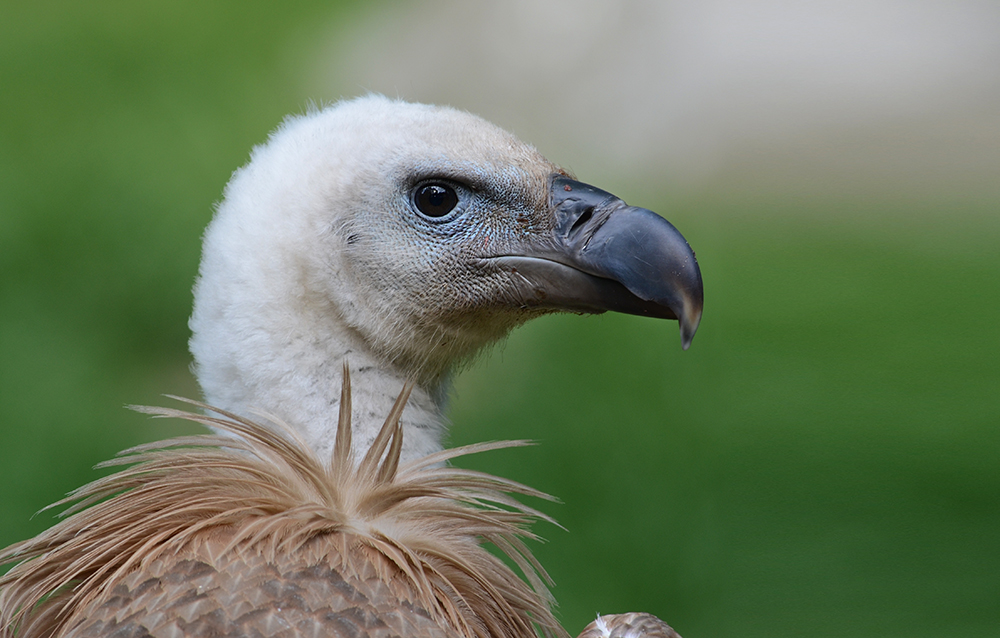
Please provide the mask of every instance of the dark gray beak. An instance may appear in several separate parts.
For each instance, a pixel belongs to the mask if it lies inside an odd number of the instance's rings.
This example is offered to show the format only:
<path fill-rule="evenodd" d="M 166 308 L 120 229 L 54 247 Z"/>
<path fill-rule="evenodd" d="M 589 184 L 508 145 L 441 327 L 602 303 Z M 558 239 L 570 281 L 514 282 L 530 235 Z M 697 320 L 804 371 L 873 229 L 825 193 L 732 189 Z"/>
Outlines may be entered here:
<path fill-rule="evenodd" d="M 551 205 L 556 225 L 551 233 L 527 246 L 524 255 L 502 257 L 496 260 L 503 268 L 517 274 L 518 291 L 525 306 L 591 313 L 609 311 L 679 320 L 683 349 L 688 348 L 700 322 L 703 305 L 703 284 L 695 255 L 682 235 L 668 221 L 649 210 L 630 206 L 613 194 L 557 174 L 551 182 Z"/>

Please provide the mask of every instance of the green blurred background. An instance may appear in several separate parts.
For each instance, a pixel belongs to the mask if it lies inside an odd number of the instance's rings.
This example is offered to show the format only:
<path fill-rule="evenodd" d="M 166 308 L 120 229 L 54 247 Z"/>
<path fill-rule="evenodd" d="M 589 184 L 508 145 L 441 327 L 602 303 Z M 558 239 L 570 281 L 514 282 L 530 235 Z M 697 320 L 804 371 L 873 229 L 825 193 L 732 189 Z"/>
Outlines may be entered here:
<path fill-rule="evenodd" d="M 229 176 L 288 112 L 370 90 L 470 109 L 512 129 L 585 179 L 671 218 L 698 252 L 706 285 L 706 317 L 690 351 L 681 353 L 675 324 L 622 316 L 550 317 L 527 326 L 458 379 L 452 409 L 452 443 L 529 436 L 541 445 L 462 461 L 525 482 L 563 499 L 545 506 L 569 531 L 543 525 L 537 553 L 555 580 L 562 621 L 575 634 L 597 613 L 649 610 L 690 638 L 702 636 L 1000 636 L 1000 209 L 1000 129 L 995 11 L 985 3 L 957 3 L 941 21 L 924 1 L 903 9 L 883 1 L 810 16 L 783 3 L 759 2 L 756 22 L 743 4 L 625 3 L 610 13 L 606 3 L 187 2 L 7 3 L 0 10 L 0 538 L 0 547 L 40 531 L 54 520 L 35 511 L 97 475 L 89 468 L 126 446 L 189 431 L 183 424 L 151 422 L 121 406 L 164 403 L 161 393 L 198 396 L 188 368 L 186 323 L 203 230 Z M 901 76 L 862 49 L 866 42 L 912 74 L 916 83 L 880 82 L 879 67 L 896 82 Z M 839 45 L 835 27 L 871 27 Z M 835 43 L 823 58 L 810 28 Z M 767 29 L 793 34 L 781 50 Z"/>

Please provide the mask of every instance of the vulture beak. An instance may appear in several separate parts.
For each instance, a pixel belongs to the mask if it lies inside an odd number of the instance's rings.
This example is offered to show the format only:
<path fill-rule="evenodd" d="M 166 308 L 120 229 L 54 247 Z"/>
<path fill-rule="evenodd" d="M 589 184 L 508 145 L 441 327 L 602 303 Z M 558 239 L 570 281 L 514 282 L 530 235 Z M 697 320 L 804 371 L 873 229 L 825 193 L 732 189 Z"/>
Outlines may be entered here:
<path fill-rule="evenodd" d="M 591 313 L 608 311 L 679 320 L 682 348 L 688 349 L 700 321 L 703 305 L 703 285 L 695 254 L 679 231 L 665 219 L 649 210 L 630 206 L 610 193 L 560 175 L 553 175 L 550 189 L 550 208 L 555 222 L 551 232 L 527 245 L 522 255 L 512 255 L 499 258 L 502 267 L 516 274 L 521 301 L 525 306 Z"/>

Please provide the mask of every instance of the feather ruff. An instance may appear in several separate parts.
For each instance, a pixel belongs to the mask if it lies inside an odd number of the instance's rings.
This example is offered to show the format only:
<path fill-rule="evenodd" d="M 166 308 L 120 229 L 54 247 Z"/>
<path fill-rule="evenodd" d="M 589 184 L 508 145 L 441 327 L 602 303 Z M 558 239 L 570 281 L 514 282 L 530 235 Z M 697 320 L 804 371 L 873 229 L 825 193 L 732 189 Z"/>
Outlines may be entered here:
<path fill-rule="evenodd" d="M 514 481 L 446 465 L 453 458 L 488 450 L 527 445 L 526 441 L 491 442 L 445 450 L 400 466 L 399 459 L 403 433 L 398 420 L 413 385 L 405 386 L 373 445 L 359 462 L 351 453 L 350 378 L 345 365 L 337 438 L 329 465 L 322 462 L 288 425 L 269 417 L 270 427 L 206 405 L 179 399 L 219 416 L 162 408 L 135 408 L 155 417 L 180 418 L 200 423 L 224 434 L 181 437 L 131 448 L 98 467 L 127 467 L 80 488 L 50 507 L 67 506 L 62 521 L 39 535 L 0 551 L 0 564 L 18 562 L 0 580 L 0 636 L 59 636 L 86 620 L 86 612 L 102 602 L 130 574 L 222 532 L 229 541 L 222 553 L 251 550 L 268 560 L 293 551 L 345 551 L 349 539 L 381 557 L 436 622 L 468 638 L 545 636 L 559 638 L 567 636 L 552 614 L 547 575 L 522 540 L 538 538 L 526 528 L 535 518 L 553 522 L 549 517 L 515 500 L 512 495 L 552 498 Z M 483 546 L 484 541 L 498 548 L 522 571 L 523 579 Z"/>

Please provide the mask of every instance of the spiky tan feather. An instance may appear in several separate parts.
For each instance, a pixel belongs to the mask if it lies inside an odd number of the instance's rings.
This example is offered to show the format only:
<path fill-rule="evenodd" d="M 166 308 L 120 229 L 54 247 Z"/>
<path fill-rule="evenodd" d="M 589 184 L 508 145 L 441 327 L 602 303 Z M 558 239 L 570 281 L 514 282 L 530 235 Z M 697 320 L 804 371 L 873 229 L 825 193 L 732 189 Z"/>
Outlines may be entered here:
<path fill-rule="evenodd" d="M 189 400 L 218 417 L 165 408 L 138 408 L 157 417 L 174 417 L 202 423 L 226 434 L 175 438 L 126 450 L 103 467 L 129 466 L 79 489 L 54 506 L 69 505 L 65 519 L 42 534 L 0 551 L 0 563 L 18 562 L 0 581 L 0 635 L 5 637 L 129 635 L 186 636 L 466 636 L 470 638 L 543 636 L 565 638 L 566 634 L 551 613 L 545 573 L 521 540 L 536 537 L 525 527 L 534 519 L 552 519 L 516 501 L 511 494 L 550 498 L 517 482 L 446 465 L 460 455 L 527 444 L 523 441 L 487 443 L 443 451 L 399 466 L 402 431 L 398 420 L 411 386 L 405 387 L 374 444 L 358 463 L 351 455 L 350 380 L 345 367 L 338 435 L 330 464 L 322 463 L 288 426 L 273 418 L 270 427 Z M 494 544 L 519 567 L 528 583 L 483 547 L 483 541 Z"/>

